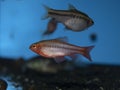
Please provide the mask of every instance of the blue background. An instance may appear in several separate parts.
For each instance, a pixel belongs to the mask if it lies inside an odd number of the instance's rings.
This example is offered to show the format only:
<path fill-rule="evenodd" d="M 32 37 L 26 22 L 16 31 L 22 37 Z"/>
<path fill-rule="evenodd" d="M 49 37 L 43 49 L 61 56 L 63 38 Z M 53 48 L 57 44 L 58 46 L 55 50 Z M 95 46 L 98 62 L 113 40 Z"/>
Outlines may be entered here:
<path fill-rule="evenodd" d="M 69 42 L 76 45 L 82 46 L 86 46 L 95 45 L 95 48 L 92 50 L 91 55 L 93 61 L 92 63 L 114 64 L 120 64 L 120 35 L 120 22 L 119 24 L 120 18 L 120 0 L 46 0 L 1 0 L 0 5 L 0 34 L 0 57 L 14 58 L 14 59 L 22 57 L 26 59 L 28 59 L 34 56 L 36 56 L 36 54 L 30 50 L 29 51 L 29 46 L 33 43 L 39 41 L 43 39 L 47 39 L 61 37 L 66 36 L 69 38 Z M 93 26 L 82 32 L 73 32 L 69 30 L 65 30 L 65 27 L 61 24 L 60 23 L 56 31 L 53 35 L 46 37 L 42 37 L 42 34 L 46 29 L 47 24 L 49 19 L 44 20 L 40 19 L 45 16 L 46 12 L 45 7 L 44 9 L 43 5 L 46 5 L 52 8 L 57 9 L 64 9 L 62 10 L 68 9 L 68 5 L 69 3 L 75 6 L 77 9 L 82 11 L 89 15 L 94 21 L 95 23 Z M 91 33 L 95 33 L 97 36 L 97 41 L 95 42 L 91 42 L 90 37 Z M 83 57 L 82 56 L 83 61 L 88 62 L 90 62 Z"/>

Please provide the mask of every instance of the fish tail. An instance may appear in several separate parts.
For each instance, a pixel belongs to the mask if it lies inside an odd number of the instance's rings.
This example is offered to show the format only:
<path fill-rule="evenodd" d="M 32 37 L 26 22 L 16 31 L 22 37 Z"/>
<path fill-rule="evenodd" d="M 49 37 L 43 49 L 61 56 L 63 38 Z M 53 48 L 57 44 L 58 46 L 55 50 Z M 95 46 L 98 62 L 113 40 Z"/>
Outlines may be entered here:
<path fill-rule="evenodd" d="M 47 11 L 51 10 L 51 8 L 43 4 L 43 6 Z"/>
<path fill-rule="evenodd" d="M 51 8 L 43 4 L 43 6 L 46 10 L 47 12 L 46 13 L 42 18 L 42 20 L 49 18 L 49 15 L 48 14 L 51 9 Z"/>
<path fill-rule="evenodd" d="M 84 49 L 82 53 L 83 56 L 87 58 L 91 61 L 92 61 L 90 54 L 90 51 L 95 47 L 93 46 L 87 46 L 89 47 L 84 47 Z"/>

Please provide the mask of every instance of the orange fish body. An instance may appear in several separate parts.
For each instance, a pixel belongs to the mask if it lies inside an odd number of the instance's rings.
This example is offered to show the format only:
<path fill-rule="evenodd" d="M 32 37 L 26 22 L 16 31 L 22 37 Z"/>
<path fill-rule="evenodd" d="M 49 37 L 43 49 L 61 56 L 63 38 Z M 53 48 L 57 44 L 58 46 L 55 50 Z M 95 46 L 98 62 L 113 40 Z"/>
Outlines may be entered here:
<path fill-rule="evenodd" d="M 87 58 L 91 61 L 91 58 L 89 54 L 90 50 L 95 46 L 82 47 L 73 45 L 66 42 L 60 39 L 54 39 L 50 40 L 45 40 L 35 43 L 30 46 L 30 49 L 36 53 L 44 57 L 50 58 L 54 58 L 57 62 L 65 61 L 63 60 L 64 56 L 69 56 L 77 54 L 81 54 Z"/>

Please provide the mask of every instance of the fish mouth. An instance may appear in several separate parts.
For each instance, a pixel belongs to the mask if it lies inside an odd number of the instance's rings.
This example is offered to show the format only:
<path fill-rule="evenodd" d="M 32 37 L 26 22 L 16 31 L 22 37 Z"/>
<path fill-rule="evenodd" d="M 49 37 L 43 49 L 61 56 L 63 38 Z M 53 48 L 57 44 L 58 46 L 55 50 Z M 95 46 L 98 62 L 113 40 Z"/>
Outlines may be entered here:
<path fill-rule="evenodd" d="M 95 21 L 91 20 L 92 25 L 95 23 L 93 22 Z"/>
<path fill-rule="evenodd" d="M 33 44 L 31 45 L 30 45 L 29 49 L 33 51 L 35 51 L 36 46 Z"/>
<path fill-rule="evenodd" d="M 32 49 L 32 45 L 31 46 L 30 44 L 29 49 Z"/>
<path fill-rule="evenodd" d="M 89 26 L 90 26 L 94 25 L 94 21 L 92 20 L 91 19 L 88 25 Z"/>

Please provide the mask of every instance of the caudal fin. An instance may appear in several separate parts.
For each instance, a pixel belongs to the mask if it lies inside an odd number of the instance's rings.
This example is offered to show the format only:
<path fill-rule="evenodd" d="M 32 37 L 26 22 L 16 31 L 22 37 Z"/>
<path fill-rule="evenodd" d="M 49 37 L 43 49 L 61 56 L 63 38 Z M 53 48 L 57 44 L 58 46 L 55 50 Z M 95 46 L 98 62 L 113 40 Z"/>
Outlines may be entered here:
<path fill-rule="evenodd" d="M 90 51 L 94 48 L 94 46 L 90 46 L 88 47 L 84 47 L 84 51 L 83 51 L 82 55 L 89 59 L 91 62 L 92 60 L 90 55 Z"/>
<path fill-rule="evenodd" d="M 44 20 L 50 17 L 49 16 L 48 14 L 51 9 L 52 8 L 50 8 L 47 6 L 43 4 L 43 6 L 46 10 L 46 14 L 44 16 L 43 15 L 41 19 Z"/>

